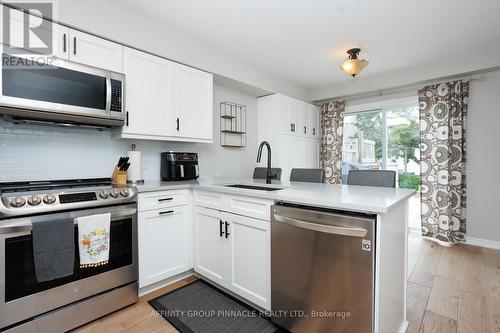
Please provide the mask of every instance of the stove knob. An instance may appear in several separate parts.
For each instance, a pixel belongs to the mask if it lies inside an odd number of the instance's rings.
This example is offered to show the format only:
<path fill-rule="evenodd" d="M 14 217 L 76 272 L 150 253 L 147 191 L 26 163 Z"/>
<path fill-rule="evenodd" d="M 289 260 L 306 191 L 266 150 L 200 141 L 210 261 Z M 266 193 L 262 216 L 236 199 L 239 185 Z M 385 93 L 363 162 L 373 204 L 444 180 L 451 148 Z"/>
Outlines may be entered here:
<path fill-rule="evenodd" d="M 117 198 L 119 195 L 119 194 L 118 190 L 114 189 L 110 192 L 111 197 L 113 198 Z"/>
<path fill-rule="evenodd" d="M 21 207 L 25 205 L 26 201 L 25 199 L 19 196 L 18 196 L 12 199 L 11 198 L 10 205 L 13 207 L 17 208 Z"/>
<path fill-rule="evenodd" d="M 43 201 L 46 204 L 53 204 L 56 200 L 56 196 L 52 194 L 48 194 L 44 196 Z"/>
<path fill-rule="evenodd" d="M 130 192 L 126 189 L 122 189 L 120 192 L 120 195 L 123 197 L 128 197 L 129 193 Z"/>
<path fill-rule="evenodd" d="M 39 196 L 35 195 L 32 195 L 32 196 L 28 198 L 28 204 L 31 206 L 36 206 L 40 204 L 42 200 Z"/>
<path fill-rule="evenodd" d="M 109 196 L 109 192 L 103 190 L 99 192 L 99 197 L 103 199 L 107 199 Z"/>

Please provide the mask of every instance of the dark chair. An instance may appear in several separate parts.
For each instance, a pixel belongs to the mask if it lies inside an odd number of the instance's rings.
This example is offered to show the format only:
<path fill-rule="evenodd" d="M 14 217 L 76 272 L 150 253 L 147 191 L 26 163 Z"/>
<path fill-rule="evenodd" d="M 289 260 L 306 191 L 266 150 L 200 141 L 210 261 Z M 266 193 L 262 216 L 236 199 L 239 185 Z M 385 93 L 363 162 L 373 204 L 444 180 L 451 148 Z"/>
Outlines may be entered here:
<path fill-rule="evenodd" d="M 396 188 L 396 172 L 391 170 L 349 170 L 347 182 L 348 185 L 374 186 L 377 187 L 389 187 Z"/>
<path fill-rule="evenodd" d="M 254 179 L 266 179 L 267 172 L 267 168 L 265 167 L 257 167 L 254 169 L 253 178 Z M 274 177 L 272 178 L 278 180 L 280 180 L 281 179 L 282 169 L 280 168 L 271 168 L 271 172 Z"/>
<path fill-rule="evenodd" d="M 305 182 L 320 183 L 324 183 L 325 181 L 325 173 L 324 169 L 301 168 L 294 168 L 292 169 L 291 170 L 290 177 L 290 181 Z"/>

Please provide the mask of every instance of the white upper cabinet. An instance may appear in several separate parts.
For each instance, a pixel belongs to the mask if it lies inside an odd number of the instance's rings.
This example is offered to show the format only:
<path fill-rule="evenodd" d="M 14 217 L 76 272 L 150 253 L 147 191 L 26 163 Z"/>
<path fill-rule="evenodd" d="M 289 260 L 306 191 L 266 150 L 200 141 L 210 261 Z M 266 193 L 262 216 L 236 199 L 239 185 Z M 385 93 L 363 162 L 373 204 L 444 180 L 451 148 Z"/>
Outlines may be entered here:
<path fill-rule="evenodd" d="M 69 60 L 69 33 L 70 29 L 66 27 L 43 19 L 37 16 L 29 15 L 30 24 L 34 26 L 38 26 L 47 33 L 53 35 L 52 44 L 52 54 L 48 54 L 48 56 L 55 56 L 59 58 Z M 0 6 L 1 11 L 9 10 L 10 21 L 9 28 L 10 30 L 9 43 L 12 47 L 21 48 L 25 48 L 24 27 L 24 13 L 20 10 L 9 8 L 4 8 L 4 6 Z M 46 45 L 46 41 L 40 40 L 38 36 L 34 35 L 30 35 L 30 46 L 35 47 L 43 47 Z M 4 25 L 2 24 L 1 30 Z"/>
<path fill-rule="evenodd" d="M 258 135 L 259 141 L 268 141 L 273 149 L 273 157 L 272 166 L 282 168 L 282 180 L 288 180 L 292 168 L 318 168 L 319 164 L 319 141 L 320 137 L 319 122 L 320 117 L 319 108 L 313 105 L 279 94 L 266 96 L 258 99 Z M 266 159 L 260 165 L 265 167 Z"/>
<path fill-rule="evenodd" d="M 211 74 L 186 66 L 174 63 L 174 132 L 176 136 L 210 141 L 212 140 L 213 104 L 213 78 Z"/>
<path fill-rule="evenodd" d="M 118 137 L 123 138 L 212 143 L 213 139 L 212 129 L 213 119 L 213 80 L 211 74 L 178 64 L 160 57 L 126 47 L 123 53 L 123 71 L 126 77 L 125 101 L 127 116 L 127 121 L 125 126 L 119 130 Z"/>
<path fill-rule="evenodd" d="M 70 28 L 54 23 L 52 32 L 53 34 L 53 52 L 56 57 L 63 59 L 69 60 L 69 50 Z"/>
<path fill-rule="evenodd" d="M 146 137 L 155 136 L 159 137 L 166 136 L 171 136 L 173 133 L 171 124 L 172 112 L 173 108 L 172 101 L 173 89 L 172 85 L 173 65 L 170 61 L 149 54 L 125 47 L 123 61 L 126 78 L 125 102 L 128 121 L 122 129 L 123 134 L 137 135 Z"/>
<path fill-rule="evenodd" d="M 70 53 L 70 60 L 80 63 L 116 72 L 122 72 L 123 64 L 123 46 L 119 44 L 88 34 L 72 29 L 70 29 L 69 49 Z"/>
<path fill-rule="evenodd" d="M 308 134 L 313 138 L 319 138 L 320 136 L 320 122 L 319 124 L 320 116 L 320 112 L 319 107 L 312 105 L 310 105 L 308 109 L 309 119 L 309 129 Z"/>

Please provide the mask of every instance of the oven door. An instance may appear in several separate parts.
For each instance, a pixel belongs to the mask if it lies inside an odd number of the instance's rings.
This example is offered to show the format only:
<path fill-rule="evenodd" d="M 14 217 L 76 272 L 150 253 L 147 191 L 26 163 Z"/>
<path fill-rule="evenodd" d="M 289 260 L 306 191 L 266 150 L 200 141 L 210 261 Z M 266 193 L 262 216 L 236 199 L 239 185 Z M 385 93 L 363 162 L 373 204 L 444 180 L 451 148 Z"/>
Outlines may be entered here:
<path fill-rule="evenodd" d="M 4 220 L 0 221 L 0 329 L 16 323 L 64 306 L 82 299 L 137 281 L 137 211 L 136 204 L 123 205 L 37 216 Z M 41 221 L 67 219 L 111 212 L 110 248 L 108 264 L 92 268 L 80 268 L 77 238 L 77 227 L 75 223 L 75 263 L 73 275 L 41 283 L 37 282 L 33 260 L 33 253 L 31 231 L 33 221 Z"/>
<path fill-rule="evenodd" d="M 2 54 L 2 65 L 0 85 L 0 104 L 3 108 L 2 113 L 21 118 L 47 120 L 75 122 L 79 118 L 89 117 L 88 121 L 100 119 L 103 124 L 112 120 L 124 122 L 125 117 L 122 111 L 124 75 L 69 61 L 63 59 L 47 57 L 25 57 Z M 39 65 L 34 61 L 39 60 Z"/>

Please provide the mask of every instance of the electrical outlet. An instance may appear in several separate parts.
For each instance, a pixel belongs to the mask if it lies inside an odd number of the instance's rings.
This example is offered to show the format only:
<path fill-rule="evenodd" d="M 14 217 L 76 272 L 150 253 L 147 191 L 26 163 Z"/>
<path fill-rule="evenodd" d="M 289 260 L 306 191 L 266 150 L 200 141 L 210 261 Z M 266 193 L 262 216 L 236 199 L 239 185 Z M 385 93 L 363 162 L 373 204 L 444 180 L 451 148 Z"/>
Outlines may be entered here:
<path fill-rule="evenodd" d="M 147 159 L 143 159 L 142 162 L 142 169 L 146 170 L 147 169 L 149 168 L 149 160 Z"/>

